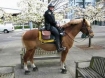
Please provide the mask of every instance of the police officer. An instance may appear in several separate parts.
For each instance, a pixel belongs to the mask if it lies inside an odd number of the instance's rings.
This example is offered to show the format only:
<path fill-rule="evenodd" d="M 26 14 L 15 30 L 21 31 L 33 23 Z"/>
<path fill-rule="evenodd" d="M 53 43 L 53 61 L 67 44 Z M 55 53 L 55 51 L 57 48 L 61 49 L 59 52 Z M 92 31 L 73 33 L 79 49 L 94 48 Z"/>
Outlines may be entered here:
<path fill-rule="evenodd" d="M 48 10 L 46 11 L 44 15 L 45 23 L 45 29 L 51 31 L 51 32 L 55 37 L 55 44 L 57 48 L 57 51 L 60 52 L 64 50 L 65 49 L 61 46 L 60 39 L 60 34 L 57 28 L 57 24 L 55 20 L 54 13 L 53 15 L 54 5 L 50 4 L 48 6 Z"/>

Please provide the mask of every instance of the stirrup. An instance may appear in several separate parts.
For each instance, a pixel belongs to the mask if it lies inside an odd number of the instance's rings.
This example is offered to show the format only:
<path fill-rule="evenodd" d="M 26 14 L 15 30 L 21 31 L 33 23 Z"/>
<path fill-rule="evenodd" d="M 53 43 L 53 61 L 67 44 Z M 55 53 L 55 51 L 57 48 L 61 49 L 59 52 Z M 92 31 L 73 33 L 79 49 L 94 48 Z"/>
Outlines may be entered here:
<path fill-rule="evenodd" d="M 65 35 L 65 32 L 61 32 L 60 35 L 63 36 Z"/>
<path fill-rule="evenodd" d="M 60 52 L 64 51 L 66 48 L 62 47 L 63 48 L 60 48 L 56 51 Z"/>

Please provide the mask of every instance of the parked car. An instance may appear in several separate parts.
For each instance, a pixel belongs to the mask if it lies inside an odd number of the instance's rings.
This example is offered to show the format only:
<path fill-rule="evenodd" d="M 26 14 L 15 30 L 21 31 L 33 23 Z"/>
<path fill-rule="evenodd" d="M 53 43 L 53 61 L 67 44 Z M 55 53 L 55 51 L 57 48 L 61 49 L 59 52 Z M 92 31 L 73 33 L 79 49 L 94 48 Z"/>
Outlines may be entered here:
<path fill-rule="evenodd" d="M 14 31 L 14 27 L 12 23 L 8 23 L 4 24 L 0 24 L 0 32 L 9 33 L 10 31 Z"/>

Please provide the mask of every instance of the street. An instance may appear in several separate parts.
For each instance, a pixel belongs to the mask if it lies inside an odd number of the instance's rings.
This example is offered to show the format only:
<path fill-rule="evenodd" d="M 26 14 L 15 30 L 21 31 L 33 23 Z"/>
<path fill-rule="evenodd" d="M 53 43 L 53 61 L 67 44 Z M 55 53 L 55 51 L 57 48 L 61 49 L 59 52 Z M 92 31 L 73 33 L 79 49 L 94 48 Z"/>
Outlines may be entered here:
<path fill-rule="evenodd" d="M 6 33 L 1 33 L 0 36 L 0 43 L 6 42 L 13 41 L 21 39 L 21 36 L 23 32 L 22 31 L 18 32 L 20 31 L 12 31 L 14 32 Z"/>
<path fill-rule="evenodd" d="M 13 31 L 15 32 L 5 33 L 0 33 L 0 46 L 1 44 L 0 49 L 0 59 L 1 57 L 0 61 L 0 65 L 14 65 L 14 64 L 19 63 L 20 60 L 17 58 L 21 57 L 18 55 L 20 55 L 21 47 L 22 47 L 21 40 L 21 36 L 23 32 L 21 31 Z M 8 60 L 12 60 L 11 61 L 8 62 L 8 61 Z M 6 64 L 7 61 L 8 63 L 9 64 Z"/>

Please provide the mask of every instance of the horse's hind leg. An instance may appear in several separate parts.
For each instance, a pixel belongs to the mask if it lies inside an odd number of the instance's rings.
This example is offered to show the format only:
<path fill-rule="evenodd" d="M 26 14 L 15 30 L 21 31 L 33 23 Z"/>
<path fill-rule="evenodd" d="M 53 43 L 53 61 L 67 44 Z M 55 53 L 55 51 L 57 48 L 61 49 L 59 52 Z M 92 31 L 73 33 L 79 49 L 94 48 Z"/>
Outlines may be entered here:
<path fill-rule="evenodd" d="M 37 71 L 38 69 L 36 65 L 34 63 L 34 58 L 33 60 L 35 51 L 36 48 L 34 48 L 30 56 L 30 59 L 31 65 L 33 69 L 33 71 Z"/>
<path fill-rule="evenodd" d="M 66 74 L 67 71 L 65 63 L 66 57 L 68 52 L 67 48 L 66 50 L 62 52 L 61 57 L 61 66 L 62 70 L 61 73 Z"/>
<path fill-rule="evenodd" d="M 29 74 L 30 72 L 28 69 L 27 65 L 27 61 L 31 58 L 29 58 L 31 55 L 32 49 L 28 50 L 26 50 L 26 52 L 24 56 L 24 66 L 25 74 Z"/>

